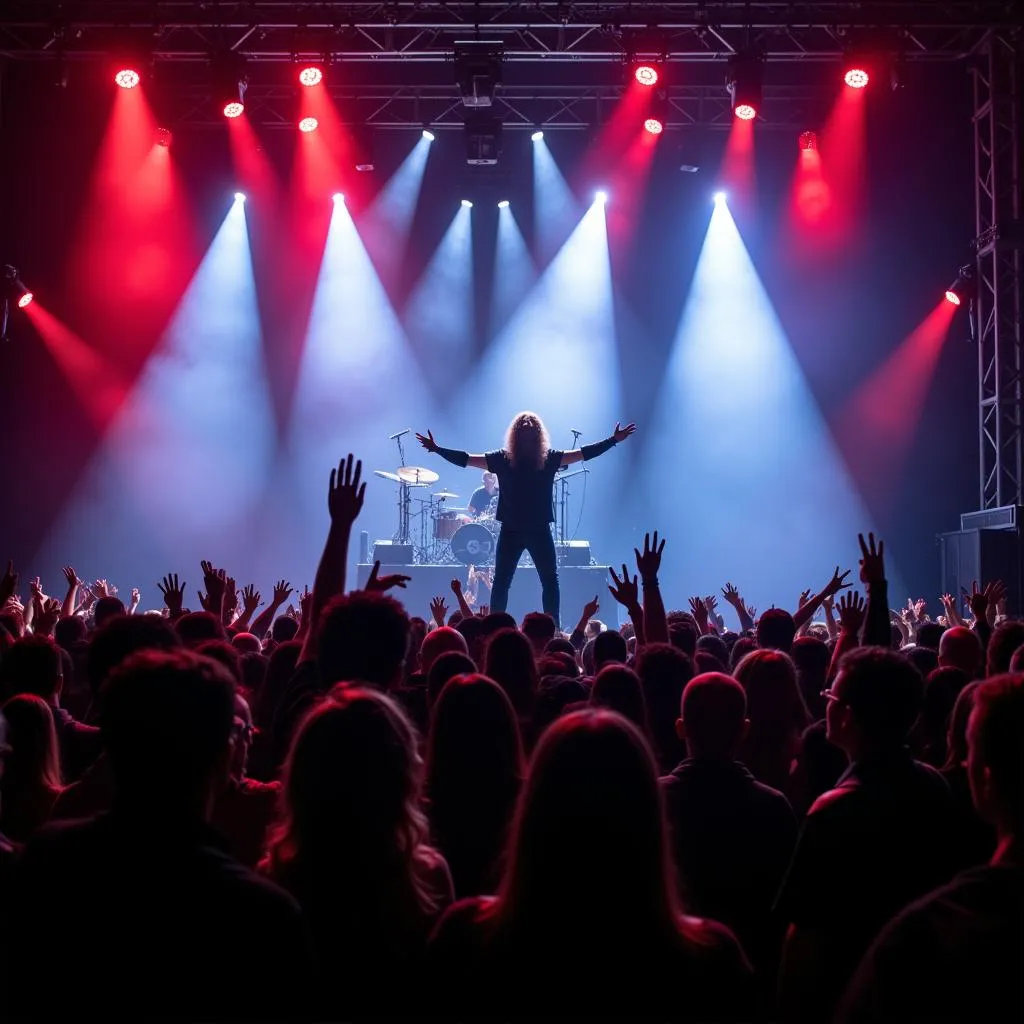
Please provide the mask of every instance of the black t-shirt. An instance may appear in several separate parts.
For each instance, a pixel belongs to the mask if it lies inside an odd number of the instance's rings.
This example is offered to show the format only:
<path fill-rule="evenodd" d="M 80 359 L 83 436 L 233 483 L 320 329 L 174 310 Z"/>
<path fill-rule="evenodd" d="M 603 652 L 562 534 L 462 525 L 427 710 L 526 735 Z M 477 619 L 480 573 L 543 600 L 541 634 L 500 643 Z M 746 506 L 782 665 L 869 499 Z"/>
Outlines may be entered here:
<path fill-rule="evenodd" d="M 982 866 L 958 875 L 955 880 L 902 911 L 880 934 L 860 966 L 844 998 L 837 1020 L 843 1024 L 883 1021 L 975 1022 L 1021 1020 L 1024 1010 L 1020 973 L 1024 952 L 1024 870 L 1016 864 Z"/>
<path fill-rule="evenodd" d="M 487 492 L 486 487 L 482 486 L 475 490 L 469 501 L 469 507 L 474 513 L 479 514 L 485 511 L 490 503 L 493 497 L 497 496 L 497 492 L 493 495 Z"/>
<path fill-rule="evenodd" d="M 486 453 L 487 469 L 497 476 L 499 484 L 499 498 L 496 519 L 511 529 L 524 530 L 539 529 L 555 521 L 552 493 L 554 478 L 561 464 L 563 452 L 555 450 L 549 451 L 542 468 L 513 466 L 506 451 L 499 450 Z"/>

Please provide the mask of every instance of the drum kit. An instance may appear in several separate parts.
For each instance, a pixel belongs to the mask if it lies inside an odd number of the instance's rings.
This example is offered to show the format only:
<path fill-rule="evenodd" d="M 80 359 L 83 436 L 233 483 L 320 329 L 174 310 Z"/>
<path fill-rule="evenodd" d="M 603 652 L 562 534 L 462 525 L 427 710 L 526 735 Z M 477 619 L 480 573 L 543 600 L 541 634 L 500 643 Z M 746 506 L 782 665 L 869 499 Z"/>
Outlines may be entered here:
<path fill-rule="evenodd" d="M 432 493 L 428 490 L 439 482 L 439 474 L 427 468 L 403 466 L 394 471 L 374 470 L 375 475 L 398 485 L 398 527 L 392 538 L 396 544 L 413 545 L 417 564 L 461 564 L 469 566 L 492 566 L 500 527 L 495 517 L 497 502 L 496 495 L 486 510 L 474 518 L 468 508 L 448 505 L 460 496 L 446 489 Z M 426 491 L 425 497 L 418 496 Z"/>

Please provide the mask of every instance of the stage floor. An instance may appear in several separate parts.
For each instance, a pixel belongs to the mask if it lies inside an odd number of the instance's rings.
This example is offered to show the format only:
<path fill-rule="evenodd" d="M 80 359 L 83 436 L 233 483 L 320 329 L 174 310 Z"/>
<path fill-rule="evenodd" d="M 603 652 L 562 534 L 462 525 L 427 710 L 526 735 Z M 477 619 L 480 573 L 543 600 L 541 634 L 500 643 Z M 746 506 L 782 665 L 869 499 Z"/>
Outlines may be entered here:
<path fill-rule="evenodd" d="M 434 597 L 444 596 L 450 612 L 457 606 L 450 582 L 457 577 L 465 584 L 467 567 L 460 565 L 381 565 L 380 574 L 402 573 L 412 577 L 405 590 L 396 589 L 390 594 L 402 603 L 410 615 L 430 619 L 430 602 Z M 608 566 L 562 566 L 559 570 L 562 624 L 565 629 L 573 628 L 581 615 L 584 605 L 597 596 L 606 615 L 597 616 L 610 625 L 617 622 L 616 610 L 609 607 L 615 603 L 607 592 Z M 516 572 L 510 591 L 508 610 L 519 622 L 528 612 L 541 610 L 541 589 L 536 569 L 532 567 L 519 567 Z M 358 564 L 357 569 L 358 587 L 364 586 L 373 566 L 368 564 Z"/>

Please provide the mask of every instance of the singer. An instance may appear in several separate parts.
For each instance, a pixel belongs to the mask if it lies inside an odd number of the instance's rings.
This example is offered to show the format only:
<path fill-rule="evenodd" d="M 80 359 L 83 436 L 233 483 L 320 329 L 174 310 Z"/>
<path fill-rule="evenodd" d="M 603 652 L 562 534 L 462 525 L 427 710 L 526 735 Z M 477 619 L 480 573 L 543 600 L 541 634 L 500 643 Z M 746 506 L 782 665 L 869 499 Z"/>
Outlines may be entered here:
<path fill-rule="evenodd" d="M 502 449 L 479 455 L 439 446 L 430 432 L 415 435 L 426 450 L 463 469 L 468 466 L 496 474 L 500 486 L 496 519 L 502 524 L 496 548 L 495 569 L 490 606 L 492 611 L 505 611 L 511 582 L 523 551 L 528 551 L 536 567 L 541 584 L 543 610 L 560 624 L 560 597 L 556 553 L 550 527 L 555 518 L 552 496 L 555 475 L 560 468 L 598 457 L 635 432 L 634 422 L 622 427 L 617 423 L 613 434 L 604 440 L 570 451 L 551 449 L 548 433 L 540 417 L 531 412 L 521 412 L 510 423 Z"/>

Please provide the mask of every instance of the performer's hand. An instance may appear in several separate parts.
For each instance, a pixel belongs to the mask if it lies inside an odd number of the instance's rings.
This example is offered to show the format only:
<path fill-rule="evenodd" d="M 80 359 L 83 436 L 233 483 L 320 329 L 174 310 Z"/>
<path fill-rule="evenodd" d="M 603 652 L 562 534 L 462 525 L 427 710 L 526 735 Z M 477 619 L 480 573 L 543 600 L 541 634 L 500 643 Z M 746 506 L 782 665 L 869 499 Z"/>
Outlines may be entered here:
<path fill-rule="evenodd" d="M 432 453 L 436 453 L 439 447 L 433 438 L 432 431 L 428 430 L 426 436 L 417 432 L 416 437 L 423 448 Z"/>
<path fill-rule="evenodd" d="M 633 434 L 637 428 L 635 423 L 630 423 L 623 427 L 617 421 L 613 435 L 616 443 L 623 441 Z"/>

